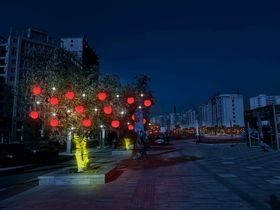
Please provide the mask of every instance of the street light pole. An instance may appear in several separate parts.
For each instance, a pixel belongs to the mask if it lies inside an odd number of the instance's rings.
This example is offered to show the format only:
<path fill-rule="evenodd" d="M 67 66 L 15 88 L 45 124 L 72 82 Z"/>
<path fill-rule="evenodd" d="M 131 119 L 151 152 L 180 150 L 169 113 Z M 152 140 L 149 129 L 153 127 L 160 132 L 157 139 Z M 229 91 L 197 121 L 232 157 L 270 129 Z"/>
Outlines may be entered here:
<path fill-rule="evenodd" d="M 247 122 L 247 127 L 248 135 L 249 147 L 251 148 L 252 145 L 251 140 L 251 135 L 249 122 Z"/>
<path fill-rule="evenodd" d="M 277 150 L 279 150 L 279 140 L 278 131 L 277 122 L 276 115 L 275 104 L 273 104 L 273 113 L 274 121 L 275 131 L 276 145 Z"/>
<path fill-rule="evenodd" d="M 67 143 L 66 152 L 69 154 L 73 153 L 72 152 L 72 133 L 73 133 L 71 129 L 68 131 L 67 138 Z"/>

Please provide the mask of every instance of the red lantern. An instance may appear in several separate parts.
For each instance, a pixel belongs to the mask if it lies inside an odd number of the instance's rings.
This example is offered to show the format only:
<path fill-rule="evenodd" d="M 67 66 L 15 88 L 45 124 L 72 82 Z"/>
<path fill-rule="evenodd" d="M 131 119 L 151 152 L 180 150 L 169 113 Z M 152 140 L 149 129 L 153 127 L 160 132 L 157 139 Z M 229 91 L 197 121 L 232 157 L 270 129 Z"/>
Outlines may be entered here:
<path fill-rule="evenodd" d="M 82 120 L 84 121 L 82 122 L 84 127 L 90 127 L 92 125 L 92 121 L 88 119 L 84 119 L 86 120 Z"/>
<path fill-rule="evenodd" d="M 59 124 L 57 119 L 51 119 L 50 124 L 53 128 L 54 127 L 58 126 L 58 124 Z"/>
<path fill-rule="evenodd" d="M 85 112 L 84 111 L 84 107 L 80 105 L 75 107 L 76 112 L 81 113 Z"/>
<path fill-rule="evenodd" d="M 105 114 L 109 115 L 110 114 L 112 113 L 112 107 L 110 106 L 105 106 L 103 110 Z"/>
<path fill-rule="evenodd" d="M 107 96 L 105 92 L 102 92 L 98 93 L 98 98 L 100 101 L 104 101 L 107 97 Z"/>
<path fill-rule="evenodd" d="M 144 117 L 143 120 L 143 124 L 146 124 L 147 121 Z"/>
<path fill-rule="evenodd" d="M 151 100 L 148 99 L 144 101 L 144 105 L 147 107 L 150 107 L 152 104 Z"/>
<path fill-rule="evenodd" d="M 36 119 L 39 118 L 39 113 L 37 111 L 32 111 L 29 115 L 32 119 Z"/>
<path fill-rule="evenodd" d="M 73 99 L 75 95 L 74 92 L 70 91 L 69 90 L 66 94 L 66 98 L 70 100 L 72 100 Z"/>
<path fill-rule="evenodd" d="M 132 97 L 128 97 L 127 100 L 128 105 L 129 104 L 133 104 L 135 101 L 136 100 Z"/>
<path fill-rule="evenodd" d="M 135 129 L 134 128 L 134 125 L 130 124 L 129 126 L 128 124 L 128 129 L 131 130 Z"/>
<path fill-rule="evenodd" d="M 41 88 L 38 86 L 34 86 L 32 90 L 33 94 L 36 95 L 40 94 L 41 92 Z"/>
<path fill-rule="evenodd" d="M 131 118 L 134 122 L 135 119 L 135 117 L 134 113 L 131 117 Z"/>
<path fill-rule="evenodd" d="M 56 97 L 51 97 L 50 101 L 51 105 L 57 105 L 58 103 L 58 98 Z"/>
<path fill-rule="evenodd" d="M 118 128 L 120 126 L 120 122 L 118 120 L 114 120 L 111 122 L 111 126 L 114 128 Z"/>

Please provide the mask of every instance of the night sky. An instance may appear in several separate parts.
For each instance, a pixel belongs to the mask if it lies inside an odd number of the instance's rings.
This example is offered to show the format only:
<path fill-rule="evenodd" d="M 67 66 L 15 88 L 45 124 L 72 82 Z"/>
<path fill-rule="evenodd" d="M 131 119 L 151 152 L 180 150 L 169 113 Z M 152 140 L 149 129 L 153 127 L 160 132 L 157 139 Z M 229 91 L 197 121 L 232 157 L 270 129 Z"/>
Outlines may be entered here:
<path fill-rule="evenodd" d="M 231 1 L 226 0 L 220 1 L 200 0 L 184 1 L 174 0 L 170 1 L 158 0 L 128 0 L 58 1 L 19 1 L 7 0 L 0 3 L 1 10 L 0 15 L 0 34 L 7 36 L 11 26 L 18 27 L 25 27 L 32 26 L 48 32 L 55 38 L 66 37 L 87 36 L 100 59 L 102 73 L 118 73 L 124 81 L 128 81 L 138 74 L 145 73 L 151 76 L 152 80 L 151 87 L 157 99 L 155 114 L 171 112 L 175 103 L 180 112 L 206 102 L 209 96 L 218 91 L 222 93 L 236 93 L 238 89 L 245 97 L 246 104 L 249 96 L 254 96 L 262 93 L 280 96 L 280 1 L 239 0 Z"/>

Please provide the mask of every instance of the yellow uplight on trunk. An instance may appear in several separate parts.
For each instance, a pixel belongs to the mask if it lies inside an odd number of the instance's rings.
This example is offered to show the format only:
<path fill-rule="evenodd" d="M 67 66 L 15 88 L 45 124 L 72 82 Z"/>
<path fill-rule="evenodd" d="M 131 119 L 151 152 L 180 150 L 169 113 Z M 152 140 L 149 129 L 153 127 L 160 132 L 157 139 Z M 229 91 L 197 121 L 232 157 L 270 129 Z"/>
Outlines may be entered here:
<path fill-rule="evenodd" d="M 131 149 L 130 148 L 130 139 L 128 138 L 124 138 L 125 144 L 126 151 L 127 150 Z"/>
<path fill-rule="evenodd" d="M 74 137 L 74 142 L 76 146 L 76 152 L 75 154 L 77 162 L 78 170 L 78 172 L 80 172 L 84 171 L 87 167 L 89 160 L 88 156 L 87 143 L 87 138 L 85 137 L 79 137 L 75 132 Z"/>

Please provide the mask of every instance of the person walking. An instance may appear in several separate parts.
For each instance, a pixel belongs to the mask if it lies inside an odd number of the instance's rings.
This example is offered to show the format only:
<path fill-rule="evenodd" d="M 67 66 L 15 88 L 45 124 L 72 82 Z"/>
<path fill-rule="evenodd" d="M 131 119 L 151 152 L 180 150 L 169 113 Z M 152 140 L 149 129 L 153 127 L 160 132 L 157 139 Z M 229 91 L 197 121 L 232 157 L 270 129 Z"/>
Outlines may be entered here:
<path fill-rule="evenodd" d="M 139 159 L 141 156 L 141 149 L 142 145 L 141 144 L 141 140 L 140 133 L 136 134 L 134 145 L 133 158 L 135 160 Z"/>
<path fill-rule="evenodd" d="M 147 150 L 147 137 L 145 132 L 141 130 L 140 133 L 141 148 L 140 152 L 141 150 L 140 154 L 141 152 L 141 158 L 146 158 L 146 159 L 148 158 L 146 150 Z"/>
<path fill-rule="evenodd" d="M 166 145 L 169 145 L 170 140 L 170 136 L 168 131 L 166 131 L 164 136 L 164 140 Z"/>

